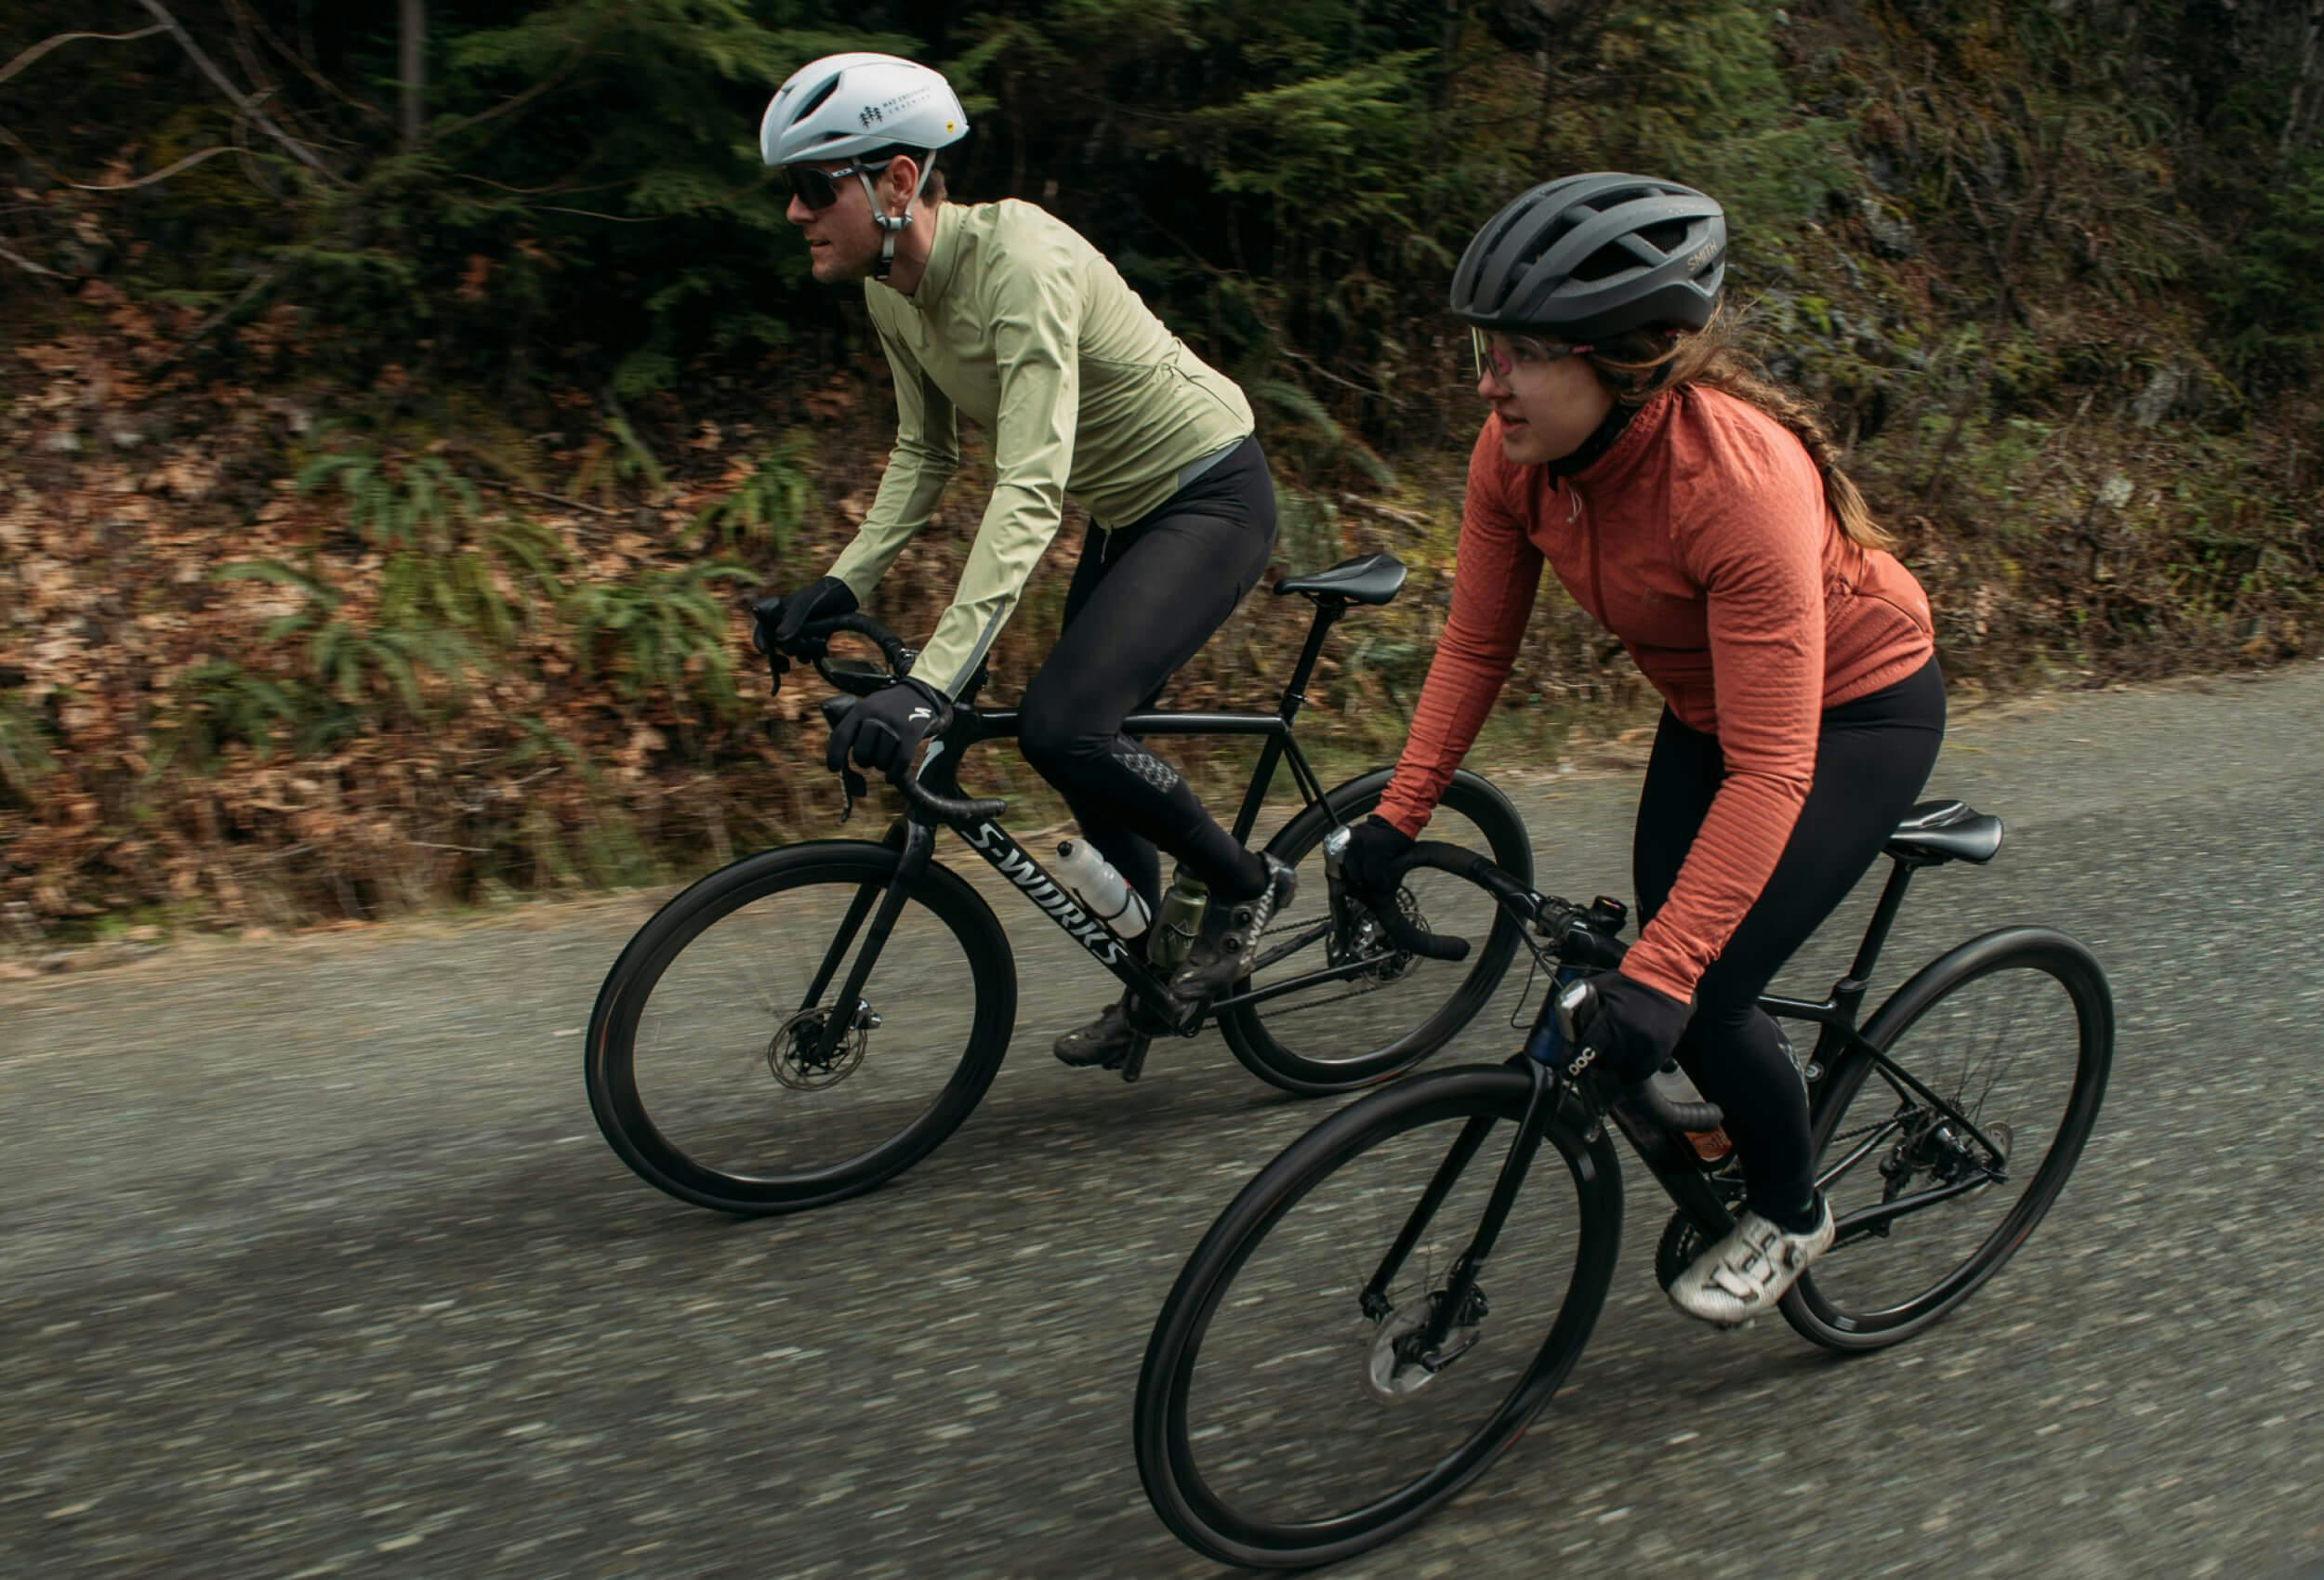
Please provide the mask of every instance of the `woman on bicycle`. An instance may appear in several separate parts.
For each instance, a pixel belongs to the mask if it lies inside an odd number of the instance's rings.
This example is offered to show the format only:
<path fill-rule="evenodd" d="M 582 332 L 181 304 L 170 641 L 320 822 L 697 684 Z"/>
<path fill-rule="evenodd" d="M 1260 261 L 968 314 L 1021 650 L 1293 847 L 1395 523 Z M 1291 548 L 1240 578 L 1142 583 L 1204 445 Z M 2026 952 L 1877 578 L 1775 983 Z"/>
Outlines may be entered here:
<path fill-rule="evenodd" d="M 826 763 L 908 772 L 922 741 L 940 734 L 1059 526 L 1068 493 L 1087 506 L 1092 522 L 1065 599 L 1061 637 L 1023 693 L 1019 741 L 1025 758 L 1063 793 L 1084 835 L 1155 911 L 1160 900 L 1158 845 L 1208 884 L 1211 903 L 1173 991 L 1191 1000 L 1214 995 L 1248 970 L 1257 934 L 1293 891 L 1290 869 L 1247 849 L 1208 814 L 1174 770 L 1121 730 L 1223 623 L 1268 566 L 1276 530 L 1274 487 L 1244 393 L 1180 342 L 1085 239 L 1040 207 L 1021 202 L 948 204 L 933 161 L 969 130 L 960 103 L 941 73 L 896 57 L 860 52 L 825 57 L 797 71 L 773 96 L 759 130 L 764 162 L 784 168 L 815 280 L 831 285 L 858 281 L 893 379 L 897 437 L 874 501 L 854 539 L 823 577 L 757 606 L 754 639 L 779 676 L 807 624 L 852 612 L 929 517 L 957 462 L 957 416 L 969 415 L 990 434 L 997 479 L 953 599 L 906 678 L 861 701 L 835 727 Z M 1055 1045 L 1067 1064 L 1118 1064 L 1143 1036 L 1120 1004 Z"/>
<path fill-rule="evenodd" d="M 1536 186 L 1500 210 L 1473 239 L 1455 271 L 1450 306 L 1471 324 L 1486 415 L 1471 458 L 1450 613 L 1388 793 L 1343 857 L 1351 882 L 1376 889 L 1388 862 L 1411 846 L 1510 673 L 1546 560 L 1574 599 L 1621 642 L 1665 700 L 1640 799 L 1631 862 L 1642 933 L 1620 968 L 1597 978 L 1599 1012 L 1579 1041 L 1618 1081 L 1644 1080 L 1673 1056 L 1724 1115 L 1748 1182 L 1745 1207 L 1733 1232 L 1701 1255 L 1670 1290 L 1681 1310 L 1728 1326 L 1767 1310 L 1834 1238 L 1830 1211 L 1813 1186 L 1806 1090 L 1780 1031 L 1753 1001 L 1866 872 L 1924 784 L 1941 742 L 1946 708 L 1925 593 L 1895 558 L 1807 405 L 1755 374 L 1732 347 L 1721 302 L 1726 236 L 1721 205 L 1689 187 L 1629 175 L 1589 173 Z"/>

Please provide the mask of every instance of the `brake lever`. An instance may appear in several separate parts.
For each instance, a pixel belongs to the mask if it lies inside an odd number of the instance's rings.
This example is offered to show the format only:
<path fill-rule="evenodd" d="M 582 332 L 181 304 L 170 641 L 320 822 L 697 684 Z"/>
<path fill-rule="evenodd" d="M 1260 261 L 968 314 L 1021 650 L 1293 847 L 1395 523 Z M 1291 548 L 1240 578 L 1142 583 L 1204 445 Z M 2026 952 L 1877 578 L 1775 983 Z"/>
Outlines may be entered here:
<path fill-rule="evenodd" d="M 842 797 L 842 810 L 838 821 L 843 825 L 850 820 L 856 801 L 868 793 L 868 785 L 865 778 L 852 768 L 842 767 L 839 775 Z"/>

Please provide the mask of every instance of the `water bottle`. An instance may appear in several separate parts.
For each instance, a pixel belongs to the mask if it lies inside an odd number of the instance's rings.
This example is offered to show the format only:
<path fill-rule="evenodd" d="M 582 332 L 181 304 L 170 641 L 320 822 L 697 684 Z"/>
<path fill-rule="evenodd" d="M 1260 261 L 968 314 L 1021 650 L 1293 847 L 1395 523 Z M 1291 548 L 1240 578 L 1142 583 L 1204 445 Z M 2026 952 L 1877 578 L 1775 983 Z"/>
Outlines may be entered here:
<path fill-rule="evenodd" d="M 1707 1100 L 1681 1068 L 1672 1060 L 1650 1078 L 1651 1084 L 1666 1098 L 1676 1103 L 1686 1104 L 1700 1103 Z M 1706 1165 L 1719 1164 L 1733 1151 L 1734 1143 L 1723 1126 L 1709 1131 L 1684 1133 L 1700 1161 Z"/>
<path fill-rule="evenodd" d="M 1105 923 L 1117 934 L 1131 938 L 1147 928 L 1150 914 L 1142 898 L 1089 842 L 1067 840 L 1058 845 L 1058 862 L 1051 874 L 1057 882 L 1076 899 L 1086 912 Z"/>
<path fill-rule="evenodd" d="M 1158 921 L 1149 937 L 1148 955 L 1150 961 L 1166 973 L 1186 961 L 1199 931 L 1201 921 L 1208 903 L 1208 887 L 1182 864 L 1176 868 L 1171 884 L 1162 896 Z"/>

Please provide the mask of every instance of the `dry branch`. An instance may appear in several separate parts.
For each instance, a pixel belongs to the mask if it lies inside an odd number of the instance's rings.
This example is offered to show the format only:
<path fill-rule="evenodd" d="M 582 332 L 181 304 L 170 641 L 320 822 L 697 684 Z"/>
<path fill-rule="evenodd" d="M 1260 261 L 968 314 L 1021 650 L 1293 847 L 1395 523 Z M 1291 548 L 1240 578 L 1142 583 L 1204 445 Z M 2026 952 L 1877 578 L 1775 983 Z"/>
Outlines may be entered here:
<path fill-rule="evenodd" d="M 65 43 L 85 39 L 90 39 L 112 42 L 127 42 L 146 37 L 166 30 L 158 24 L 133 33 L 123 34 L 108 34 L 85 32 L 68 33 L 55 35 L 23 51 L 5 68 L 0 68 L 0 83 L 5 83 L 42 56 Z"/>
<path fill-rule="evenodd" d="M 174 35 L 197 66 L 242 112 L 298 161 L 336 186 L 344 186 L 348 183 L 329 169 L 314 152 L 258 110 L 255 102 L 230 81 L 160 0 L 140 0 L 140 4 Z"/>
<path fill-rule="evenodd" d="M 72 278 L 24 257 L 4 246 L 0 246 L 0 259 L 5 259 L 33 274 L 57 279 Z"/>

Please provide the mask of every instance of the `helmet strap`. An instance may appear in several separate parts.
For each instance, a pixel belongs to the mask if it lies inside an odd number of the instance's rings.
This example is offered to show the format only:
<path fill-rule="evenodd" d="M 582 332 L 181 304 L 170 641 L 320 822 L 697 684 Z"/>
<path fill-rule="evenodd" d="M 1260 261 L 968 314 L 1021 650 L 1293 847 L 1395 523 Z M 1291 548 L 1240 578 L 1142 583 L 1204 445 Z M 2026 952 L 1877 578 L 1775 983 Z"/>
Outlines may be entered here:
<path fill-rule="evenodd" d="M 858 178 L 865 191 L 875 223 L 882 232 L 882 244 L 873 265 L 873 279 L 885 282 L 891 273 L 897 240 L 913 223 L 915 204 L 923 192 L 935 166 L 932 153 L 921 170 L 913 191 L 907 195 L 902 214 L 894 217 L 884 213 L 872 178 L 868 174 L 859 171 Z"/>

